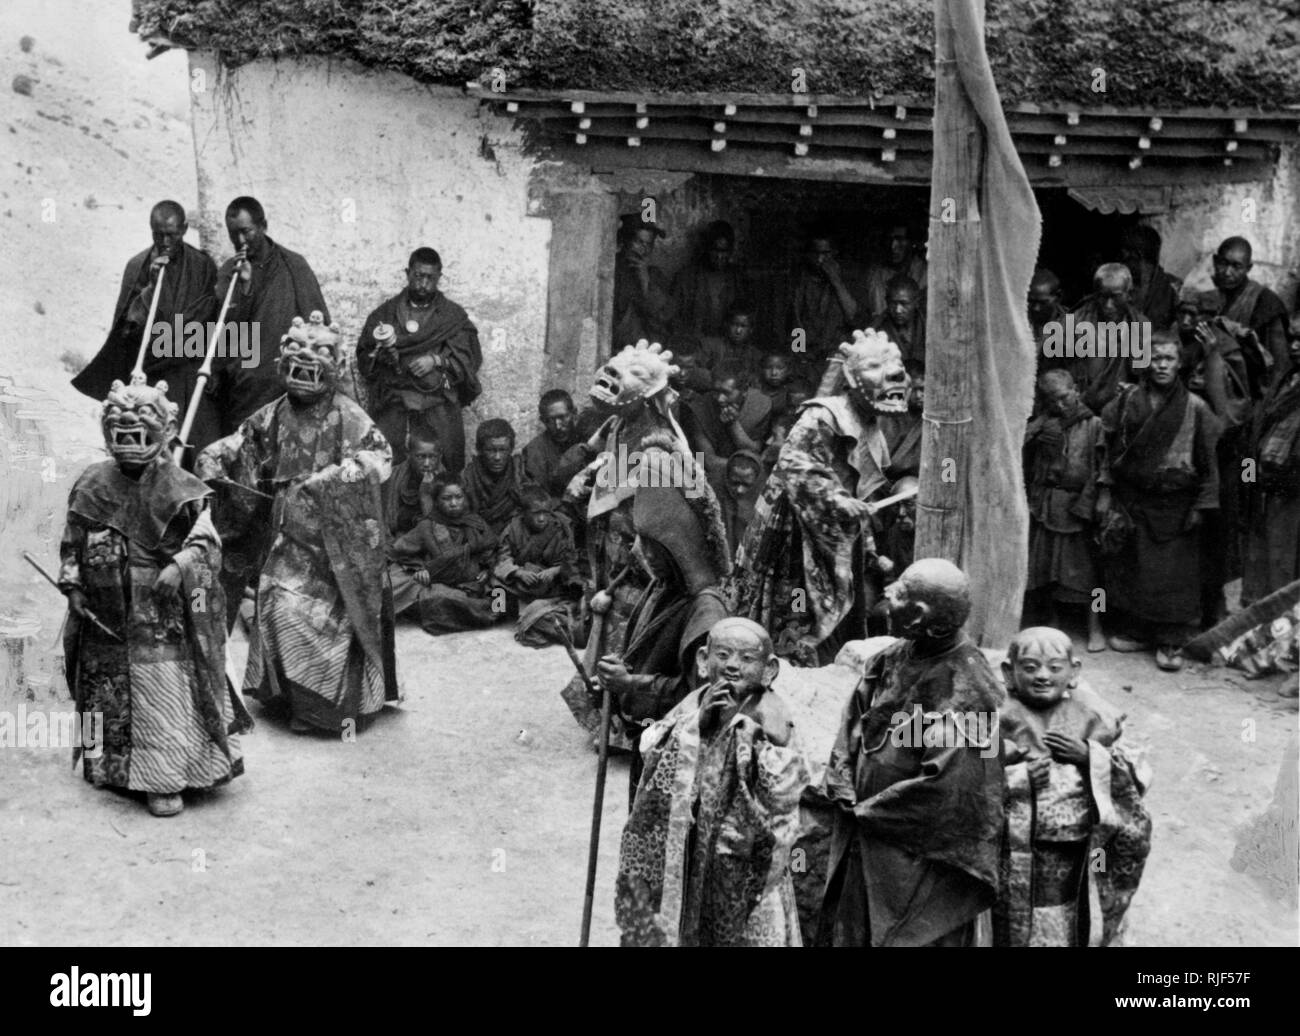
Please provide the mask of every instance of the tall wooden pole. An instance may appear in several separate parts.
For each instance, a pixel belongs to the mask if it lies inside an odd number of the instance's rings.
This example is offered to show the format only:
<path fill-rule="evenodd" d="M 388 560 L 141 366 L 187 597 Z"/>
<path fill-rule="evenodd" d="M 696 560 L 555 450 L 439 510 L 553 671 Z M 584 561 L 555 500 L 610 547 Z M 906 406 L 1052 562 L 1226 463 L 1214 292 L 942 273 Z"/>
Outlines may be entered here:
<path fill-rule="evenodd" d="M 973 415 L 972 359 L 981 322 L 976 284 L 981 230 L 980 211 L 980 176 L 984 144 L 982 127 L 959 79 L 956 62 L 955 31 L 947 13 L 948 0 L 935 0 L 936 68 L 928 280 L 927 349 L 924 425 L 916 533 L 916 557 L 943 557 L 960 565 L 967 485 L 970 477 L 969 440 Z"/>

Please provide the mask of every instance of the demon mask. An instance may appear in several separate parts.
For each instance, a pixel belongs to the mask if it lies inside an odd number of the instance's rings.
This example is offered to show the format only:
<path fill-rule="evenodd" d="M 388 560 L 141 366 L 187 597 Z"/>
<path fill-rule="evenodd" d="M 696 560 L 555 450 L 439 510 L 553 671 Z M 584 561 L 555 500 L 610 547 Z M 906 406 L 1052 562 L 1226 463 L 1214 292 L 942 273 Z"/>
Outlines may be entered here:
<path fill-rule="evenodd" d="M 663 393 L 669 392 L 669 377 L 679 371 L 671 362 L 673 353 L 664 350 L 658 343 L 650 344 L 643 338 L 634 345 L 627 346 L 609 359 L 600 371 L 589 393 L 593 400 L 619 411 Z"/>
<path fill-rule="evenodd" d="M 280 345 L 279 370 L 286 392 L 292 401 L 300 403 L 311 403 L 334 391 L 337 375 L 338 352 L 340 339 L 337 325 L 326 328 L 321 312 L 315 310 L 306 323 L 299 317 L 295 317 L 289 330 L 283 337 Z"/>
<path fill-rule="evenodd" d="M 163 452 L 177 433 L 177 406 L 167 399 L 167 382 L 161 381 L 151 387 L 141 378 L 128 385 L 115 379 L 103 406 L 101 422 L 107 448 L 120 466 L 142 466 L 151 462 Z"/>
<path fill-rule="evenodd" d="M 900 349 L 881 331 L 854 331 L 854 342 L 841 344 L 839 351 L 848 396 L 862 415 L 868 417 L 883 413 L 893 414 L 905 412 L 910 381 L 903 364 Z"/>

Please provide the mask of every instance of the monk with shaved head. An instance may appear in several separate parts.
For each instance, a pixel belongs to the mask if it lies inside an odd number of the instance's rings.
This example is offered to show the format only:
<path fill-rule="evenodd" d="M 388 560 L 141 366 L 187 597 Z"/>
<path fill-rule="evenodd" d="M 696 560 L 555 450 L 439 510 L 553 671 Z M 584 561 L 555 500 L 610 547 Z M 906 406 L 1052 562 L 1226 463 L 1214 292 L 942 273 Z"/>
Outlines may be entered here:
<path fill-rule="evenodd" d="M 801 940 L 788 862 L 799 827 L 799 799 L 809 776 L 785 705 L 771 687 L 779 668 L 772 641 L 764 627 L 744 618 L 724 618 L 714 624 L 696 657 L 700 686 L 674 709 L 647 729 L 641 743 L 645 767 L 622 839 L 616 890 L 616 915 L 624 945 L 739 946 L 798 946 Z"/>
<path fill-rule="evenodd" d="M 1096 269 L 1093 281 L 1094 290 L 1073 313 L 1076 337 L 1082 324 L 1091 324 L 1098 355 L 1076 358 L 1068 367 L 1081 393 L 1084 404 L 1096 414 L 1118 394 L 1120 384 L 1134 381 L 1134 370 L 1129 355 L 1116 355 L 1118 349 L 1103 349 L 1102 342 L 1114 344 L 1120 327 L 1150 326 L 1150 321 L 1133 303 L 1133 278 L 1129 269 L 1121 263 L 1104 263 Z"/>
<path fill-rule="evenodd" d="M 827 883 L 816 939 L 819 945 L 874 946 L 977 945 L 988 941 L 975 922 L 994 903 L 1002 819 L 1001 772 L 997 743 L 997 710 L 1005 695 L 989 664 L 963 630 L 971 605 L 969 579 L 946 559 L 928 558 L 913 562 L 885 592 L 891 631 L 901 638 L 872 659 L 846 706 L 821 788 L 809 795 L 830 807 L 832 828 Z"/>

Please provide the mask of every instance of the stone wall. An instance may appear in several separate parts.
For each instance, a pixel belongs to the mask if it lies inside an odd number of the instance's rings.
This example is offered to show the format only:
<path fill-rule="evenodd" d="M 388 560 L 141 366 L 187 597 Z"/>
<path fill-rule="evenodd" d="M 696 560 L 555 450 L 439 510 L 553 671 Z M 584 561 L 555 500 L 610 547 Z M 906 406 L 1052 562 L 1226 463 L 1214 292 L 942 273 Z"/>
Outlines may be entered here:
<path fill-rule="evenodd" d="M 403 287 L 408 254 L 417 246 L 434 246 L 444 259 L 443 292 L 466 308 L 479 329 L 484 354 L 483 393 L 466 419 L 470 427 L 488 416 L 505 416 L 524 438 L 533 434 L 542 369 L 541 359 L 546 321 L 549 220 L 528 216 L 529 180 L 535 161 L 524 154 L 521 135 L 454 89 L 424 87 L 407 78 L 320 59 L 280 62 L 260 61 L 233 72 L 219 71 L 213 54 L 191 53 L 192 115 L 204 246 L 221 261 L 234 252 L 222 224 L 226 203 L 240 194 L 254 194 L 265 206 L 271 238 L 306 257 L 318 277 L 333 316 L 351 345 L 370 310 Z"/>

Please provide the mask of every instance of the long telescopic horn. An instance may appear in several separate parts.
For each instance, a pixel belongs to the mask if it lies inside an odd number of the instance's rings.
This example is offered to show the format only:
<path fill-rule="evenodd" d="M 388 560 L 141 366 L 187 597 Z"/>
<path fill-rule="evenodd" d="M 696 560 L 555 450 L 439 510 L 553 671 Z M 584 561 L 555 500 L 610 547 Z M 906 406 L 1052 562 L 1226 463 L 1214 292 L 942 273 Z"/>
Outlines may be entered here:
<path fill-rule="evenodd" d="M 209 341 L 204 361 L 199 371 L 194 391 L 189 402 L 178 436 L 180 441 L 173 451 L 173 461 L 179 465 L 182 460 L 202 396 L 203 392 L 210 377 L 217 344 L 221 339 L 224 332 L 226 317 L 238 277 L 238 268 L 246 253 L 242 251 L 236 255 L 236 261 L 231 273 L 230 282 L 212 335 Z"/>

